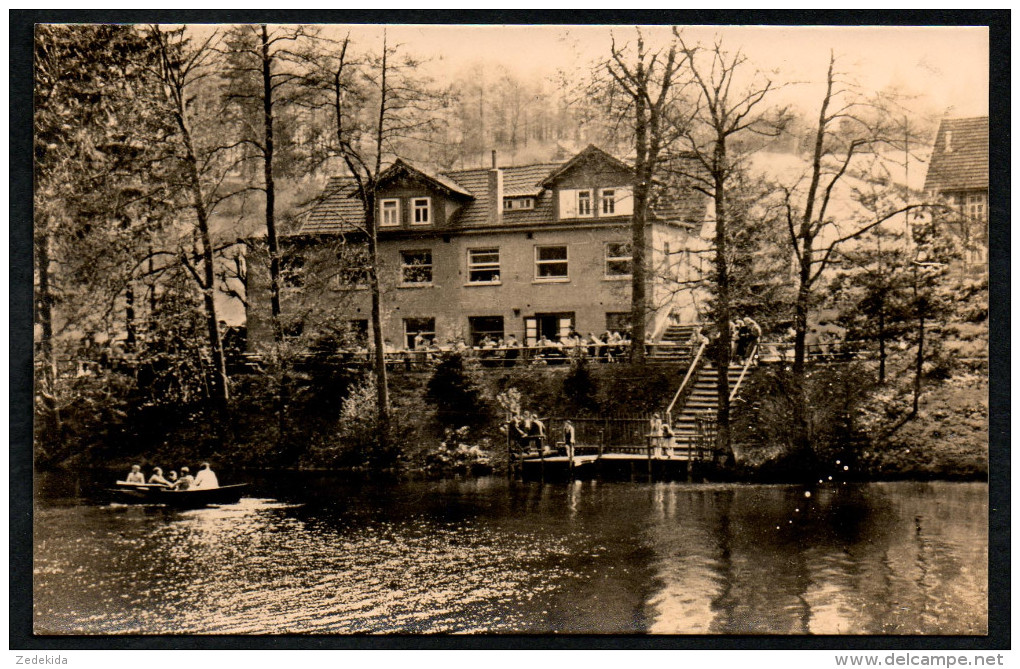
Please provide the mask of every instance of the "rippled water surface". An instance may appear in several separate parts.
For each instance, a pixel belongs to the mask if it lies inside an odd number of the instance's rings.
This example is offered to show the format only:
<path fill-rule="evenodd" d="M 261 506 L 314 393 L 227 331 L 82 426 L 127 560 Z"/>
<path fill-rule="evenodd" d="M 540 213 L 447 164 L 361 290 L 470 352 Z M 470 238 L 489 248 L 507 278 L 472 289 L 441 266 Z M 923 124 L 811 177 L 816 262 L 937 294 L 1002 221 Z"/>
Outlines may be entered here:
<path fill-rule="evenodd" d="M 256 483 L 252 497 L 222 508 L 176 511 L 155 507 L 111 505 L 52 475 L 39 480 L 35 516 L 34 607 L 37 634 L 182 633 L 281 633 L 448 632 L 984 634 L 987 626 L 987 486 L 979 483 L 885 483 L 815 487 L 662 483 L 509 483 L 499 478 L 360 486 L 321 476 Z"/>

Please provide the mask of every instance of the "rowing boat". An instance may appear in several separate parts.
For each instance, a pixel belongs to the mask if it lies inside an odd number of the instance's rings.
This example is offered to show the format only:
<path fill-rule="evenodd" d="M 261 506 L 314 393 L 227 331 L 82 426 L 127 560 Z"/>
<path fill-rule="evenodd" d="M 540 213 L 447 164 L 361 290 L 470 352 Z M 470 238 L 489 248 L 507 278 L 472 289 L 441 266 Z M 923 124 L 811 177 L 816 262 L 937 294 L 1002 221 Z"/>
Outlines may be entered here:
<path fill-rule="evenodd" d="M 193 508 L 214 505 L 230 504 L 238 502 L 242 494 L 249 485 L 244 483 L 210 488 L 192 488 L 185 490 L 173 490 L 159 484 L 142 484 L 117 481 L 115 488 L 109 489 L 114 501 L 125 503 L 146 504 L 160 504 L 182 508 Z"/>

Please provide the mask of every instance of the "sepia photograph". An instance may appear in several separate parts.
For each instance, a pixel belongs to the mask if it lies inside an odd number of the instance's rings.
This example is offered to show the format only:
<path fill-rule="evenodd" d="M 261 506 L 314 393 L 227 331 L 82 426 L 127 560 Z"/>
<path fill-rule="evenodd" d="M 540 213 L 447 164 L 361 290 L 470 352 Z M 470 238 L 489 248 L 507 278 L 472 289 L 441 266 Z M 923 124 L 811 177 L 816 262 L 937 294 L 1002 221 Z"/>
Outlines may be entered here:
<path fill-rule="evenodd" d="M 982 637 L 990 633 L 989 222 L 1009 216 L 989 199 L 989 26 L 351 23 L 35 23 L 32 38 L 32 362 L 30 584 L 31 634 L 45 638 L 225 635 L 584 635 Z"/>

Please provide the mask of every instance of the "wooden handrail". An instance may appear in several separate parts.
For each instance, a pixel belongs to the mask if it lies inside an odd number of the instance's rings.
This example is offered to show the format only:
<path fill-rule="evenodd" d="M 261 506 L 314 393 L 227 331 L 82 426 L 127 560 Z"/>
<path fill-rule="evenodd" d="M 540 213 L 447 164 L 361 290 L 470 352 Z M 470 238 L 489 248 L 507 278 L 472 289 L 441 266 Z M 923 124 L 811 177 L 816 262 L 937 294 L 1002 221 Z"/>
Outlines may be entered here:
<path fill-rule="evenodd" d="M 742 382 L 752 361 L 757 352 L 758 346 L 756 343 L 747 356 L 739 377 L 729 397 L 729 401 L 732 402 L 735 398 Z"/>
<path fill-rule="evenodd" d="M 703 340 L 681 384 L 666 411 L 667 424 L 672 425 L 672 421 L 671 417 L 673 408 L 683 392 L 698 366 L 708 342 Z"/>

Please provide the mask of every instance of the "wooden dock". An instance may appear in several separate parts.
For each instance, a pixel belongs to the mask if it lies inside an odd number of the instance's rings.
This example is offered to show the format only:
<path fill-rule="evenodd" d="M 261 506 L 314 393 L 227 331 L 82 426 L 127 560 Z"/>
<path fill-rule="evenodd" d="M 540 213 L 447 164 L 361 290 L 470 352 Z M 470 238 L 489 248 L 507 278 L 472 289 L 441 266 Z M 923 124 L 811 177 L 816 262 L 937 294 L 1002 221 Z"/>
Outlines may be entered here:
<path fill-rule="evenodd" d="M 562 434 L 564 419 L 552 417 L 543 421 L 551 438 L 542 439 L 541 451 L 535 444 L 520 450 L 508 440 L 509 475 L 532 480 L 565 480 L 599 478 L 632 480 L 701 478 L 713 468 L 714 452 L 710 444 L 690 441 L 675 443 L 665 437 L 649 434 L 650 415 L 606 416 L 570 419 L 574 427 L 575 443 L 569 448 L 563 441 L 555 440 L 555 436 Z"/>

